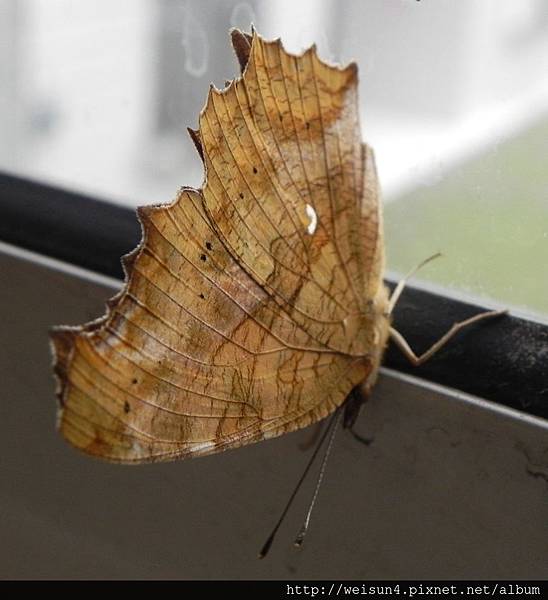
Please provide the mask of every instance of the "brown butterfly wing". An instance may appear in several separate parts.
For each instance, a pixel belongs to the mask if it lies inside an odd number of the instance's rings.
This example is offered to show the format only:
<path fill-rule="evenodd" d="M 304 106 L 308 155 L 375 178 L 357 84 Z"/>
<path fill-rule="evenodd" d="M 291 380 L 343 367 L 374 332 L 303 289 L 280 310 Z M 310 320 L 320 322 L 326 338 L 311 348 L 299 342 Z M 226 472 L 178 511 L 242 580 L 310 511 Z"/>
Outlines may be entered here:
<path fill-rule="evenodd" d="M 369 353 L 375 344 L 373 300 L 381 284 L 382 249 L 376 176 L 371 151 L 361 144 L 358 117 L 356 67 L 341 69 L 323 64 L 312 49 L 297 57 L 286 53 L 278 41 L 268 43 L 255 33 L 238 53 L 245 74 L 223 91 L 211 90 L 194 139 L 203 158 L 207 177 L 202 191 L 183 189 L 171 205 L 138 209 L 144 235 L 141 245 L 125 259 L 127 285 L 110 303 L 106 317 L 79 328 L 60 327 L 52 334 L 60 404 L 60 429 L 67 440 L 88 453 L 118 462 L 142 462 L 208 454 L 267 438 L 311 424 L 332 412 L 375 367 Z"/>

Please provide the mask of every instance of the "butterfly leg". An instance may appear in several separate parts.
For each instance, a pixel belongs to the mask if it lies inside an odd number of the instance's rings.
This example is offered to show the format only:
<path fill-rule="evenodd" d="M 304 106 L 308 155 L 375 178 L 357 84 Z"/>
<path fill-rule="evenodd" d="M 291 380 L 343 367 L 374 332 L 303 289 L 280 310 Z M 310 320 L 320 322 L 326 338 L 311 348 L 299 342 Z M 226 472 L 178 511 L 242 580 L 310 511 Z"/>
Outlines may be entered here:
<path fill-rule="evenodd" d="M 343 422 L 343 428 L 347 429 L 356 440 L 365 445 L 368 446 L 373 442 L 373 439 L 364 437 L 355 431 L 354 428 L 356 421 L 362 406 L 367 402 L 369 396 L 369 392 L 361 386 L 356 386 L 351 392 L 347 398 L 344 405 Z"/>
<path fill-rule="evenodd" d="M 367 438 L 356 432 L 354 428 L 352 426 L 349 430 L 349 431 L 356 441 L 357 441 L 361 443 L 366 446 L 370 446 L 373 443 L 374 439 L 372 438 Z"/>
<path fill-rule="evenodd" d="M 507 310 L 502 310 L 488 311 L 454 324 L 445 334 L 426 351 L 419 356 L 415 354 L 403 336 L 394 328 L 390 327 L 390 337 L 412 364 L 418 366 L 422 364 L 428 360 L 462 329 L 477 322 L 485 319 L 497 317 L 507 313 Z M 390 298 L 388 307 L 387 314 L 391 315 L 409 279 L 421 268 L 433 260 L 441 256 L 441 253 L 436 253 L 423 261 L 409 272 L 404 278 L 399 281 Z"/>
<path fill-rule="evenodd" d="M 394 328 L 390 327 L 390 337 L 403 353 L 410 362 L 415 366 L 419 366 L 428 360 L 443 347 L 460 331 L 468 326 L 483 320 L 497 317 L 505 314 L 509 311 L 505 310 L 494 310 L 481 313 L 463 321 L 455 323 L 447 332 L 426 351 L 419 356 L 416 355 L 402 335 Z"/>
<path fill-rule="evenodd" d="M 311 435 L 306 439 L 301 442 L 299 442 L 298 446 L 300 450 L 304 451 L 308 450 L 316 445 L 317 441 L 318 441 L 323 428 L 324 424 L 323 422 L 317 422 L 312 428 Z"/>
<path fill-rule="evenodd" d="M 423 261 L 415 267 L 404 277 L 399 281 L 396 287 L 390 297 L 387 311 L 388 315 L 391 315 L 396 304 L 408 281 L 412 278 L 414 274 L 424 266 L 433 260 L 442 256 L 442 254 L 438 252 Z"/>

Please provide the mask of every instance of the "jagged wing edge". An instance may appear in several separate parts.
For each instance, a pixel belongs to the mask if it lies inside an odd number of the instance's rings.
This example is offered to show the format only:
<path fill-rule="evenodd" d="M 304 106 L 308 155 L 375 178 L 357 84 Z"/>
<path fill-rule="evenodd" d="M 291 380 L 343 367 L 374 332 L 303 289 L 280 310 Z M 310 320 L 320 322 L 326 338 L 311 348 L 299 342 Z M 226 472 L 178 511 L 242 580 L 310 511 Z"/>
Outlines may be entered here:
<path fill-rule="evenodd" d="M 207 174 L 199 131 L 188 128 L 188 132 L 204 165 L 204 177 L 201 187 L 197 189 L 187 186 L 182 186 L 173 201 L 165 203 L 138 207 L 136 211 L 138 221 L 141 227 L 141 240 L 133 250 L 121 257 L 121 262 L 124 276 L 123 285 L 119 291 L 106 302 L 106 311 L 103 316 L 81 325 L 75 326 L 62 325 L 52 327 L 49 332 L 51 350 L 53 359 L 52 366 L 56 381 L 56 394 L 59 405 L 57 424 L 61 422 L 68 370 L 73 356 L 75 340 L 78 336 L 89 335 L 106 325 L 112 317 L 114 309 L 122 304 L 131 282 L 133 267 L 140 257 L 148 242 L 149 214 L 154 211 L 169 211 L 181 201 L 185 193 L 196 193 L 203 199 L 202 191 L 207 183 Z M 280 37 L 268 40 L 259 35 L 252 24 L 250 35 L 235 28 L 230 30 L 232 44 L 240 65 L 241 75 L 234 78 L 223 88 L 219 89 L 212 83 L 208 92 L 204 106 L 200 112 L 200 117 L 204 114 L 209 105 L 212 94 L 226 94 L 237 81 L 245 80 L 249 58 L 254 44 L 260 41 L 266 44 L 277 44 L 289 56 L 296 59 L 302 58 L 310 52 L 314 53 L 316 59 L 326 67 L 340 71 L 353 70 L 357 77 L 357 63 L 353 60 L 345 66 L 323 60 L 318 56 L 316 43 L 299 53 L 288 52 L 283 45 Z M 238 40 L 246 40 L 249 44 L 249 52 L 246 58 L 238 44 Z M 226 246 L 227 251 L 232 255 L 232 250 Z"/>

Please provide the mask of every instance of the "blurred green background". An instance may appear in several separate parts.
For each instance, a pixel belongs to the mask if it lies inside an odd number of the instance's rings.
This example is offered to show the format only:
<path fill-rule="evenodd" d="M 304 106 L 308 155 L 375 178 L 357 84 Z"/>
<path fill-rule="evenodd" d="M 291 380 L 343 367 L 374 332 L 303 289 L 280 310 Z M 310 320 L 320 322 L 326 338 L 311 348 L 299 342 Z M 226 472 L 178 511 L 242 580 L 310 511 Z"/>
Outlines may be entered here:
<path fill-rule="evenodd" d="M 437 251 L 441 251 L 444 256 L 425 267 L 416 277 L 486 299 L 492 299 L 504 305 L 519 307 L 548 316 L 548 116 L 521 133 L 493 147 L 451 170 L 442 180 L 427 187 L 422 187 L 385 205 L 386 240 L 389 269 L 403 273 Z"/>

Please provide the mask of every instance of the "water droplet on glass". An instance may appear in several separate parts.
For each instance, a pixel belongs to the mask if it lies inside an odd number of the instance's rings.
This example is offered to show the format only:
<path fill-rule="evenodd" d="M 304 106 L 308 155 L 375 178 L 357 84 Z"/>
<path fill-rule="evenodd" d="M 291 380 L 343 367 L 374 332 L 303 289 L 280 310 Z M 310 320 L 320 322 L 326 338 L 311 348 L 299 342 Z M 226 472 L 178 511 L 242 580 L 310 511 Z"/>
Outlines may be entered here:
<path fill-rule="evenodd" d="M 245 2 L 238 2 L 233 9 L 230 18 L 230 22 L 231 26 L 239 28 L 243 30 L 248 30 L 251 23 L 257 24 L 257 20 L 253 9 L 249 3 Z"/>
<path fill-rule="evenodd" d="M 208 65 L 209 49 L 209 43 L 206 31 L 198 20 L 194 16 L 188 4 L 183 12 L 183 24 L 181 40 L 181 44 L 185 50 L 185 61 L 184 66 L 187 73 L 195 77 L 201 77 L 206 73 Z"/>

